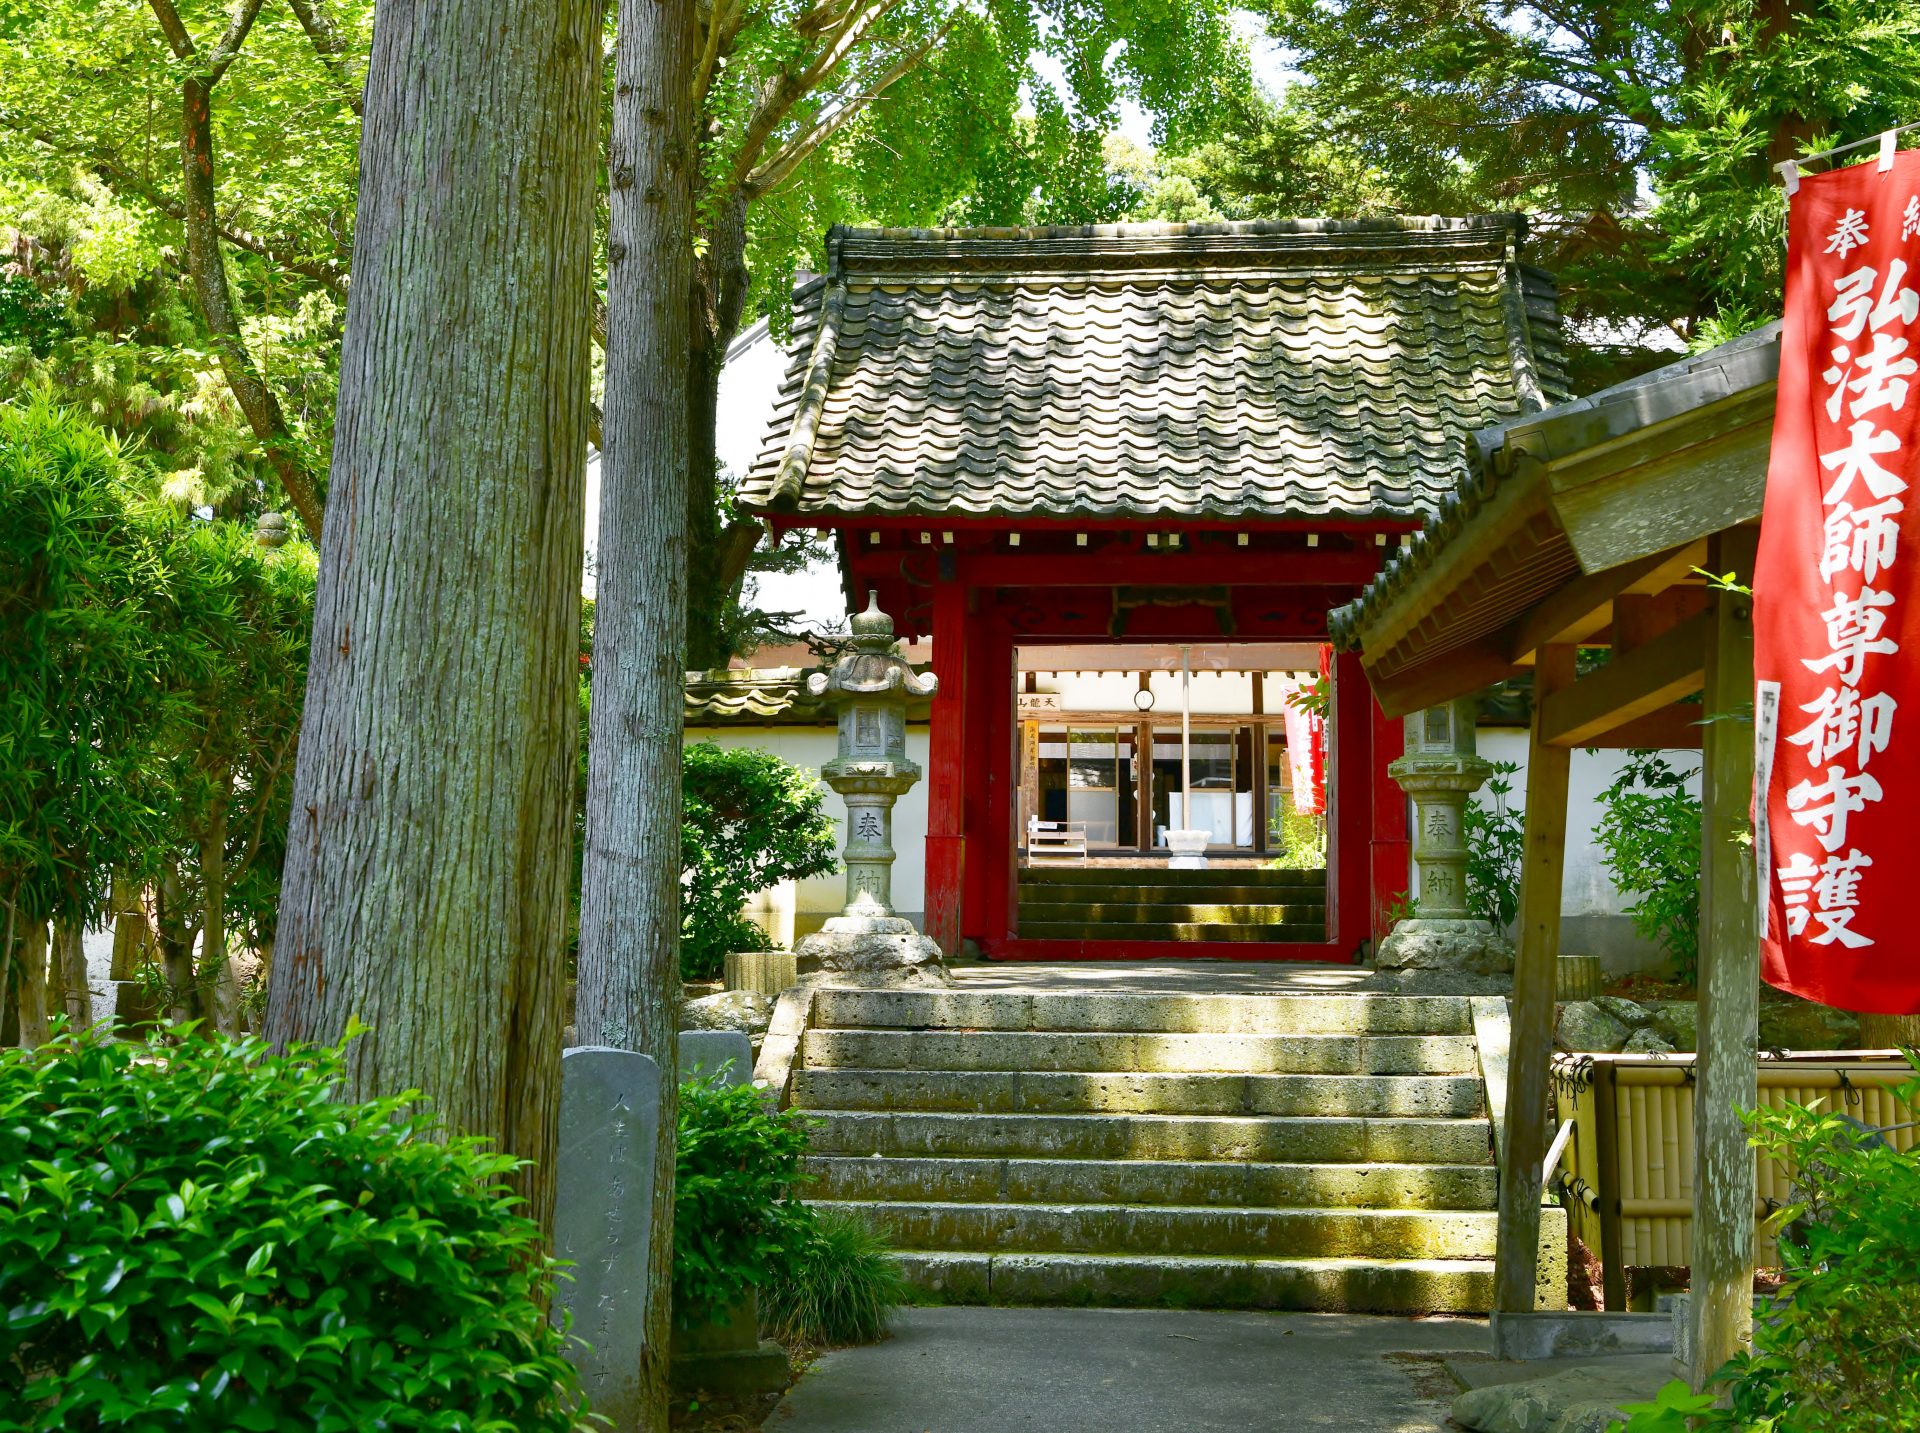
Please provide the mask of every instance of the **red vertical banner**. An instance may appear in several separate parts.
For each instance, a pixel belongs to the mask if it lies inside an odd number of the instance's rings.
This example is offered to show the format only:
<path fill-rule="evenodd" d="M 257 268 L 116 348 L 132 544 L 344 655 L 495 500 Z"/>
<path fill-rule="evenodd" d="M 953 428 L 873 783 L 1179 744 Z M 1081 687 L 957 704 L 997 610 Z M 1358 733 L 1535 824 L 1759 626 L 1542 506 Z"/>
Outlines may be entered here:
<path fill-rule="evenodd" d="M 1778 398 L 1754 587 L 1757 859 L 1762 877 L 1763 969 L 1769 983 L 1832 1006 L 1877 1013 L 1920 1013 L 1920 956 L 1905 907 L 1920 883 L 1920 850 L 1912 818 L 1920 789 L 1920 496 L 1909 491 L 1920 461 L 1920 226 L 1920 150 L 1806 177 L 1792 197 Z"/>

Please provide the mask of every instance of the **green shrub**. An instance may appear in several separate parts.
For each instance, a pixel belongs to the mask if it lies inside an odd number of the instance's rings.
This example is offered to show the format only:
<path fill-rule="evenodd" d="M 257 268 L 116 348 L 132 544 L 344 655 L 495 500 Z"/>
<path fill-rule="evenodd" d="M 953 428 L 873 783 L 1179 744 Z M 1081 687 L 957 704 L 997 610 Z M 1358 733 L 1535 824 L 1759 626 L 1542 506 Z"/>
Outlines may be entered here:
<path fill-rule="evenodd" d="M 720 1074 L 686 1081 L 680 1089 L 674 1216 L 673 1305 L 682 1323 L 719 1318 L 750 1289 L 764 1287 L 771 1271 L 786 1264 L 805 1235 L 807 1215 L 794 1193 L 807 1140 L 805 1119 L 797 1112 L 777 1110 L 751 1085 L 728 1086 Z"/>
<path fill-rule="evenodd" d="M 1680 979 L 1692 983 L 1698 972 L 1702 805 L 1699 797 L 1688 793 L 1686 783 L 1698 771 L 1681 771 L 1656 752 L 1635 751 L 1602 796 L 1603 815 L 1594 832 L 1605 864 L 1618 891 L 1633 898 L 1626 908 L 1640 934 L 1662 946 L 1673 958 Z"/>
<path fill-rule="evenodd" d="M 905 1296 L 905 1283 L 885 1237 L 852 1212 L 827 1207 L 811 1213 L 810 1225 L 787 1263 L 773 1274 L 760 1293 L 761 1322 L 777 1340 L 823 1346 L 873 1342 L 884 1335 L 891 1314 Z"/>
<path fill-rule="evenodd" d="M 748 896 L 782 882 L 834 871 L 835 825 L 824 809 L 825 791 L 812 776 L 769 752 L 748 748 L 730 749 L 704 742 L 685 747 L 683 773 L 683 916 L 681 962 L 683 979 L 700 980 L 719 976 L 728 952 L 766 948 L 768 937 L 742 914 Z"/>
<path fill-rule="evenodd" d="M 503 1179 L 514 1163 L 468 1139 L 437 1144 L 415 1100 L 405 1096 L 359 1105 L 335 1103 L 340 1053 L 316 1048 L 276 1056 L 259 1040 L 191 1039 L 165 1050 L 63 1033 L 38 1051 L 0 1051 L 0 1427 L 39 1430 L 369 1429 L 560 1430 L 578 1428 L 582 1405 L 545 1308 L 552 1270 L 537 1227 L 517 1214 Z"/>
<path fill-rule="evenodd" d="M 1839 1113 L 1793 1105 L 1750 1113 L 1754 1145 L 1793 1170 L 1795 1201 L 1774 1215 L 1786 1277 L 1779 1300 L 1756 1318 L 1754 1351 L 1732 1361 L 1714 1377 L 1727 1406 L 1709 1409 L 1670 1388 L 1660 1404 L 1631 1409 L 1630 1433 L 1682 1433 L 1689 1428 L 1761 1433 L 1889 1433 L 1920 1428 L 1920 1211 L 1920 1152 L 1902 1153 Z M 1903 1097 L 1920 1115 L 1920 1079 L 1903 1086 Z"/>
<path fill-rule="evenodd" d="M 1488 802 L 1468 801 L 1463 818 L 1463 833 L 1467 850 L 1466 891 L 1469 913 L 1503 931 L 1511 927 L 1518 914 L 1521 857 L 1524 849 L 1524 811 L 1509 803 L 1517 763 L 1496 761 L 1486 787 Z"/>

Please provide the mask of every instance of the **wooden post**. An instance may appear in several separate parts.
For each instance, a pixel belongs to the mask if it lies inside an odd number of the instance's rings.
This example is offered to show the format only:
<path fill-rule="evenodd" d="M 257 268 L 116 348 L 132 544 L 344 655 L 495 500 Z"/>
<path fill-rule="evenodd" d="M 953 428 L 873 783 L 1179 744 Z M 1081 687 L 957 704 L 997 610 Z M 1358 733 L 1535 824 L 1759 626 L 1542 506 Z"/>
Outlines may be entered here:
<path fill-rule="evenodd" d="M 939 685 L 932 700 L 930 716 L 924 932 L 952 957 L 959 947 L 964 872 L 967 639 L 964 585 L 949 579 L 933 586 L 932 658 Z"/>
<path fill-rule="evenodd" d="M 1526 802 L 1507 1108 L 1507 1163 L 1500 1176 L 1495 1308 L 1504 1312 L 1529 1312 L 1535 1305 L 1543 1166 L 1549 1143 L 1548 1094 L 1556 992 L 1570 751 L 1542 741 L 1542 714 L 1548 697 L 1573 682 L 1574 647 L 1558 645 L 1539 649 L 1535 677 L 1534 704 L 1526 777 Z"/>
<path fill-rule="evenodd" d="M 1702 897 L 1695 1122 L 1694 1215 L 1691 1236 L 1692 1387 L 1699 1391 L 1707 1377 L 1751 1341 L 1756 1160 L 1739 1113 L 1757 1104 L 1756 1056 L 1759 976 L 1755 871 L 1752 847 L 1740 840 L 1750 818 L 1753 780 L 1753 641 L 1750 598 L 1740 593 L 1715 592 L 1706 663 L 1702 787 Z M 1711 570 L 1751 577 L 1756 541 L 1752 528 L 1719 534 L 1710 553 Z"/>
<path fill-rule="evenodd" d="M 1600 1236 L 1604 1305 L 1608 1313 L 1623 1312 L 1628 1308 L 1622 1214 L 1617 1065 L 1603 1061 L 1595 1067 L 1593 1084 Z"/>

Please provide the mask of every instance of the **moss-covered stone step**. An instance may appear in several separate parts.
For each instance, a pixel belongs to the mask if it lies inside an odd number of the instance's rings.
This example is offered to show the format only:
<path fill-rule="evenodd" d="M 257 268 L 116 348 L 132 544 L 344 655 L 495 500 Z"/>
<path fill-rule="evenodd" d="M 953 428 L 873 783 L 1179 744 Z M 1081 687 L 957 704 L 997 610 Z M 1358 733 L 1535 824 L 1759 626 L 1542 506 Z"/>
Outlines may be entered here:
<path fill-rule="evenodd" d="M 802 1070 L 795 1075 L 794 1100 L 808 1109 L 964 1111 L 968 1112 L 1261 1114 L 1295 1116 L 1414 1116 L 1475 1117 L 1484 1113 L 1483 1085 L 1477 1076 L 1274 1075 L 1040 1071 Z"/>
<path fill-rule="evenodd" d="M 1484 1313 L 1492 1307 L 1494 1274 L 1491 1260 L 1381 1260 L 1334 1258 L 1273 1259 L 1129 1254 L 903 1251 L 898 1255 L 906 1279 L 926 1298 L 945 1302 L 1060 1305 L 1163 1306 L 1383 1313 Z"/>
<path fill-rule="evenodd" d="M 1202 994 L 1158 992 L 1036 992 L 940 990 L 883 991 L 826 989 L 816 993 L 812 1013 L 814 1027 L 1248 1034 L 1289 1035 L 1385 1033 L 1467 1035 L 1471 1030 L 1470 1001 L 1460 996 L 1405 996 L 1381 994 L 1295 995 Z"/>
<path fill-rule="evenodd" d="M 1313 943 L 1325 940 L 1324 923 L 1318 922 L 1277 925 L 1190 922 L 1151 924 L 1082 919 L 1050 921 L 1027 920 L 1023 915 L 1016 928 L 1021 939 L 1087 942 L 1121 940 L 1156 943 L 1208 944 L 1231 943 Z"/>
<path fill-rule="evenodd" d="M 1018 874 L 1018 887 L 1058 886 L 1123 885 L 1179 890 L 1194 890 L 1233 886 L 1273 890 L 1324 889 L 1328 880 L 1324 869 L 1277 869 L 1269 867 L 1214 864 L 1200 870 L 1176 869 L 1165 866 L 1119 866 L 1090 862 L 1073 864 L 1053 863 L 1023 867 Z"/>
<path fill-rule="evenodd" d="M 1485 1119 L 1372 1119 L 1133 1114 L 964 1114 L 960 1113 L 809 1110 L 815 1121 L 809 1143 L 816 1154 L 1028 1157 L 1107 1160 L 1245 1160 L 1278 1163 L 1363 1162 L 1465 1164 L 1490 1160 L 1489 1124 Z"/>
<path fill-rule="evenodd" d="M 1497 1174 L 1490 1164 L 1356 1163 L 1301 1163 L 896 1156 L 867 1155 L 811 1155 L 805 1162 L 810 1197 L 829 1200 L 1003 1201 L 1045 1203 L 1245 1205 L 1286 1208 L 1377 1207 L 1381 1208 L 1492 1210 L 1497 1205 Z"/>
<path fill-rule="evenodd" d="M 1278 905 L 1323 911 L 1328 901 L 1324 887 L 1306 886 L 1221 885 L 1185 889 L 1165 886 L 1146 886 L 1124 882 L 1102 883 L 1085 882 L 1073 885 L 1029 885 L 1018 888 L 1019 909 L 1024 913 L 1040 907 L 1059 906 L 1082 910 L 1098 906 L 1125 907 L 1211 906 L 1235 908 L 1268 905 Z"/>
<path fill-rule="evenodd" d="M 1425 1074 L 1468 1074 L 1477 1071 L 1476 1046 L 1469 1035 L 1308 1035 L 1017 1030 L 921 1030 L 828 1028 L 808 1030 L 802 1045 L 805 1069 L 881 1069 L 1204 1073 Z"/>
<path fill-rule="evenodd" d="M 1265 1258 L 1461 1259 L 1493 1257 L 1497 1212 L 1478 1211 L 1050 1204 L 905 1201 L 834 1204 L 863 1217 L 870 1226 L 887 1232 L 896 1248 L 971 1251 L 1225 1255 Z"/>
<path fill-rule="evenodd" d="M 1071 923 L 1160 925 L 1169 924 L 1219 924 L 1261 926 L 1324 926 L 1325 902 L 1261 903 L 1257 902 L 1209 903 L 1128 900 L 1079 902 L 1049 901 L 1021 901 L 1018 914 L 1022 931 L 1035 924 Z"/>

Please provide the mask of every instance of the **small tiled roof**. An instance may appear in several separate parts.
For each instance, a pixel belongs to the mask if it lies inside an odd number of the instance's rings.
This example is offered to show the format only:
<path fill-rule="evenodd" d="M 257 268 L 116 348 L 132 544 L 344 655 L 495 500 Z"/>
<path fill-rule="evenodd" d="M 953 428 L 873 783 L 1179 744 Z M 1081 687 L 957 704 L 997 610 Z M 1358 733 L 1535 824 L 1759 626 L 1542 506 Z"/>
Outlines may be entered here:
<path fill-rule="evenodd" d="M 1777 319 L 1731 341 L 1544 412 L 1515 418 L 1473 434 L 1470 468 L 1409 545 L 1397 553 L 1354 601 L 1329 613 L 1329 630 L 1336 646 L 1348 651 L 1363 648 L 1368 627 L 1405 593 L 1416 587 L 1520 467 L 1523 456 L 1545 462 L 1615 443 L 1639 431 L 1686 416 L 1735 395 L 1771 389 L 1779 373 L 1781 324 Z M 1525 595 L 1537 596 L 1580 570 L 1571 550 L 1561 552 L 1557 566 L 1539 563 Z M 1449 635 L 1462 641 L 1470 634 L 1456 624 Z M 1488 605 L 1483 621 L 1502 609 Z"/>
<path fill-rule="evenodd" d="M 796 289 L 794 354 L 764 444 L 741 494 L 750 509 L 798 515 L 1417 520 L 1463 477 L 1472 430 L 1564 399 L 1567 388 L 1554 286 L 1547 275 L 1520 262 L 1524 217 L 1492 215 L 1461 219 L 1313 220 L 1012 230 L 833 230 L 827 274 Z"/>
<path fill-rule="evenodd" d="M 751 670 L 687 672 L 685 691 L 685 722 L 688 727 L 797 725 L 833 726 L 835 717 L 825 703 L 807 689 L 808 669 L 788 667 Z M 909 701 L 907 719 L 911 722 L 927 721 L 930 703 L 923 698 Z"/>

